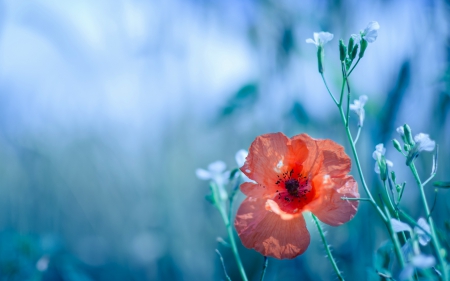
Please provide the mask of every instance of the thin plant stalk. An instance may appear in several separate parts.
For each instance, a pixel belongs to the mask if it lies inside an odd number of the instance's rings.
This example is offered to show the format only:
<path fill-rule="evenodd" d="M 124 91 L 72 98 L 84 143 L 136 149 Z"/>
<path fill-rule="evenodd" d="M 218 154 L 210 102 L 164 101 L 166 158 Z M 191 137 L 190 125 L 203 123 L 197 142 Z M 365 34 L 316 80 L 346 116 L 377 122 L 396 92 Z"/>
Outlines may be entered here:
<path fill-rule="evenodd" d="M 226 226 L 227 232 L 229 237 L 231 248 L 237 263 L 241 276 L 244 281 L 248 281 L 247 275 L 246 274 L 241 260 L 237 249 L 236 242 L 234 236 L 232 225 L 229 220 L 225 210 L 222 209 L 220 212 L 223 220 Z"/>
<path fill-rule="evenodd" d="M 344 281 L 345 280 L 342 275 L 334 259 L 322 229 L 319 222 L 317 218 L 314 214 L 311 213 L 313 219 L 317 227 L 322 240 L 322 241 L 327 253 L 327 255 L 339 280 L 342 281 Z"/>
<path fill-rule="evenodd" d="M 263 281 L 265 276 L 266 270 L 268 266 L 268 260 L 267 256 L 264 256 L 264 262 L 262 271 L 260 279 L 260 281 Z"/>
<path fill-rule="evenodd" d="M 391 222 L 390 224 L 391 217 L 390 212 L 386 206 L 384 206 L 385 212 L 389 220 L 389 224 L 388 222 L 387 225 L 393 241 L 395 253 L 400 264 L 402 269 L 405 267 L 405 262 L 401 249 L 400 243 L 397 235 L 393 229 Z"/>
<path fill-rule="evenodd" d="M 410 168 L 412 172 L 417 184 L 419 188 L 420 193 L 427 220 L 430 227 L 431 241 L 440 265 L 442 272 L 442 280 L 448 281 L 448 273 L 447 266 L 441 252 L 441 247 L 438 239 L 436 233 L 434 222 L 430 214 L 430 210 L 426 198 L 423 185 L 421 181 L 414 163 L 413 161 L 410 165 Z"/>
<path fill-rule="evenodd" d="M 231 281 L 231 279 L 227 273 L 223 257 L 222 256 L 218 249 L 216 249 L 216 252 L 218 255 L 222 264 L 222 265 L 226 279 L 228 280 L 226 281 Z"/>

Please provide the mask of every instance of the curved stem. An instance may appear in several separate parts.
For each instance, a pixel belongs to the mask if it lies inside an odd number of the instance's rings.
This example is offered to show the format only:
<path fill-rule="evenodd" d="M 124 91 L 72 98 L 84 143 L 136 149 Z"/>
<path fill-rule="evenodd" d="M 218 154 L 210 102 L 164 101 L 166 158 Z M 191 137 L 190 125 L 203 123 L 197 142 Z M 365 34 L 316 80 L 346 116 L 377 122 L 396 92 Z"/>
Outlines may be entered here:
<path fill-rule="evenodd" d="M 338 103 L 334 96 L 329 89 L 329 88 L 325 79 L 323 73 L 321 73 L 322 78 L 327 90 L 329 94 L 332 98 L 335 104 L 338 105 Z"/>
<path fill-rule="evenodd" d="M 423 186 L 414 163 L 413 161 L 410 165 L 410 168 L 416 181 L 418 185 L 423 205 L 430 228 L 431 236 L 431 241 L 435 252 L 442 270 L 442 280 L 448 281 L 448 275 L 447 266 L 443 257 L 441 253 L 441 247 L 438 239 L 436 233 L 434 222 L 430 214 L 430 210 L 427 202 Z"/>
<path fill-rule="evenodd" d="M 386 215 L 389 220 L 389 222 L 387 223 L 394 245 L 394 247 L 395 253 L 400 264 L 402 269 L 405 267 L 405 262 L 401 249 L 400 243 L 397 235 L 393 229 L 392 227 L 391 220 L 391 216 L 389 211 L 387 207 L 385 206 L 384 205 Z"/>
<path fill-rule="evenodd" d="M 223 220 L 224 220 L 229 238 L 231 247 L 239 269 L 241 276 L 244 281 L 248 281 L 243 265 L 238 252 L 232 226 L 225 212 L 221 212 Z"/>
<path fill-rule="evenodd" d="M 334 270 L 336 273 L 339 280 L 344 281 L 344 279 L 332 255 L 331 251 L 327 242 L 324 234 L 319 222 L 317 218 L 314 214 L 311 213 L 313 219 L 317 227 L 322 240 L 323 244 L 325 248 L 329 259 L 332 265 Z"/>
<path fill-rule="evenodd" d="M 383 222 L 387 223 L 388 221 L 382 210 L 380 208 L 376 203 L 371 193 L 366 184 L 360 163 L 359 159 L 351 133 L 342 107 L 342 102 L 343 91 L 346 81 L 345 75 L 344 78 L 341 93 L 341 102 L 338 103 L 331 92 L 328 87 L 325 78 L 322 72 L 321 75 L 328 92 L 337 106 L 339 110 L 340 115 L 345 127 L 347 137 L 350 144 L 355 161 L 362 184 L 365 191 L 368 196 L 370 201 L 377 211 L 381 218 L 382 218 Z M 343 75 L 345 74 L 343 71 Z"/>
<path fill-rule="evenodd" d="M 216 249 L 216 253 L 219 255 L 220 261 L 221 261 L 225 276 L 227 280 L 227 281 L 231 281 L 231 279 L 227 273 L 223 257 L 222 256 L 218 249 Z"/>
<path fill-rule="evenodd" d="M 362 184 L 365 191 L 371 202 L 384 222 L 387 222 L 387 219 L 383 212 L 380 208 L 376 203 L 365 181 L 365 180 L 360 163 L 359 159 L 353 139 L 351 135 L 350 129 L 349 128 L 347 123 L 346 125 L 345 117 L 341 106 L 339 108 L 341 115 L 341 117 L 345 125 L 346 132 L 352 151 L 357 168 L 360 178 Z"/>

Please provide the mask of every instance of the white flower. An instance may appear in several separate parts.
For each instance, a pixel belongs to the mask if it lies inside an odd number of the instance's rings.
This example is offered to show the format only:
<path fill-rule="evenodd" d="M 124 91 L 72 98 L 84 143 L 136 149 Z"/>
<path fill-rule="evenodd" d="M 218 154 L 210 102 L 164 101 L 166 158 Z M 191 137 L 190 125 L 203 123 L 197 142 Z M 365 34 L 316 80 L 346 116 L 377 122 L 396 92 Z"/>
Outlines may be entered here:
<path fill-rule="evenodd" d="M 226 171 L 226 164 L 222 161 L 216 161 L 208 165 L 208 170 L 200 169 L 200 168 L 196 170 L 196 174 L 199 179 L 206 180 L 211 180 L 216 183 L 219 191 L 219 195 L 222 200 L 227 200 L 228 194 L 225 189 L 225 185 L 229 182 L 230 171 Z"/>
<path fill-rule="evenodd" d="M 416 227 L 418 226 L 414 227 L 414 231 L 416 234 L 418 238 L 419 243 L 423 246 L 426 246 L 429 242 L 431 240 L 430 233 L 430 227 L 424 218 L 419 218 L 418 223 L 417 221 L 418 225 L 422 228 Z M 426 232 L 423 231 L 425 230 Z"/>
<path fill-rule="evenodd" d="M 396 129 L 397 133 L 398 133 L 402 136 L 404 136 L 404 127 L 402 126 L 400 126 Z"/>
<path fill-rule="evenodd" d="M 201 169 L 200 168 L 196 170 L 196 174 L 199 179 L 206 180 L 212 180 L 218 184 L 219 186 L 227 184 L 229 180 L 230 173 L 229 171 L 225 171 L 226 167 L 226 164 L 222 161 L 216 161 L 208 165 L 208 169 L 207 170 Z"/>
<path fill-rule="evenodd" d="M 371 21 L 365 29 L 362 34 L 362 38 L 364 38 L 367 42 L 371 43 L 375 41 L 377 38 L 378 34 L 378 30 L 380 27 L 379 23 L 375 21 Z"/>
<path fill-rule="evenodd" d="M 406 280 L 410 280 L 414 273 L 414 268 L 423 269 L 425 269 L 433 267 L 436 263 L 436 259 L 432 256 L 421 254 L 420 253 L 412 257 L 411 262 L 412 263 L 407 264 L 400 274 L 398 278 L 402 281 Z"/>
<path fill-rule="evenodd" d="M 420 133 L 414 137 L 414 141 L 415 141 L 419 152 L 424 150 L 427 151 L 433 151 L 435 147 L 435 143 L 434 141 L 430 139 L 428 134 Z"/>
<path fill-rule="evenodd" d="M 334 35 L 328 32 L 320 32 L 318 33 L 314 32 L 314 40 L 310 38 L 306 39 L 306 43 L 311 43 L 316 45 L 317 47 L 322 46 L 333 39 Z"/>
<path fill-rule="evenodd" d="M 380 169 L 378 163 L 381 159 L 381 157 L 385 155 L 386 149 L 385 149 L 383 144 L 381 143 L 375 146 L 377 147 L 373 153 L 373 158 L 377 161 L 375 164 L 375 171 L 378 175 L 380 173 Z M 388 167 L 393 167 L 393 163 L 390 160 L 386 159 L 386 163 Z"/>
<path fill-rule="evenodd" d="M 407 224 L 395 219 L 391 219 L 391 224 L 393 231 L 397 233 L 400 232 L 407 231 L 411 232 L 412 231 L 411 227 Z"/>
<path fill-rule="evenodd" d="M 352 34 L 351 37 L 353 37 L 356 42 L 358 42 L 362 40 L 363 39 L 367 41 L 369 43 L 373 43 L 377 38 L 378 34 L 378 30 L 380 27 L 379 23 L 375 21 L 371 21 L 364 30 L 359 34 Z"/>
<path fill-rule="evenodd" d="M 434 257 L 432 256 L 425 255 L 421 254 L 414 256 L 411 261 L 412 261 L 412 264 L 417 268 L 423 269 L 430 268 L 434 266 L 436 262 Z"/>
<path fill-rule="evenodd" d="M 354 104 L 350 104 L 350 110 L 353 110 L 359 117 L 359 121 L 358 126 L 362 128 L 365 117 L 365 113 L 364 106 L 368 99 L 369 98 L 365 95 L 361 95 L 358 100 L 354 100 Z"/>
<path fill-rule="evenodd" d="M 238 151 L 235 156 L 236 163 L 238 164 L 239 168 L 243 166 L 245 162 L 246 158 L 248 155 L 248 151 L 243 149 L 242 149 Z"/>

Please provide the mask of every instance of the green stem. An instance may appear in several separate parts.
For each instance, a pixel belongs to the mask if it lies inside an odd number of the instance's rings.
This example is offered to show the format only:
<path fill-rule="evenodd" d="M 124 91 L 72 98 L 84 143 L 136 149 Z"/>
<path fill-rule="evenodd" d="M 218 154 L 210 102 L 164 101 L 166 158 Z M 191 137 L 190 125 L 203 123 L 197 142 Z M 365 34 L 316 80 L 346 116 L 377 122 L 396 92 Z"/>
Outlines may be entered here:
<path fill-rule="evenodd" d="M 357 136 L 356 137 L 354 141 L 355 144 L 355 146 L 359 138 L 361 130 L 361 126 L 358 126 Z"/>
<path fill-rule="evenodd" d="M 348 73 L 347 76 L 348 77 L 349 77 L 351 73 L 352 73 L 354 69 L 357 65 L 359 62 L 361 58 L 358 58 L 357 62 L 355 64 Z"/>
<path fill-rule="evenodd" d="M 325 79 L 323 73 L 321 73 L 322 78 L 327 90 L 329 94 L 332 98 L 335 104 L 338 105 L 338 103 L 334 96 L 329 89 L 329 88 Z"/>
<path fill-rule="evenodd" d="M 385 212 L 389 220 L 387 224 L 393 241 L 394 243 L 394 249 L 398 260 L 400 264 L 402 269 L 405 267 L 405 261 L 402 253 L 401 248 L 397 234 L 395 232 L 392 227 L 391 220 L 391 216 L 389 211 L 387 207 L 385 206 L 384 205 L 385 211 Z"/>
<path fill-rule="evenodd" d="M 359 159 L 354 142 L 353 141 L 350 130 L 347 123 L 345 127 L 348 140 L 349 140 L 352 151 L 357 168 L 360 178 L 362 184 L 365 191 L 371 202 L 384 222 L 387 222 L 387 219 L 383 212 L 377 204 L 373 198 L 373 197 L 365 181 L 365 180 L 360 163 Z M 345 123 L 345 117 L 343 112 L 342 107 L 338 108 L 340 109 L 341 117 L 344 123 Z"/>
<path fill-rule="evenodd" d="M 260 281 L 263 281 L 265 276 L 266 270 L 268 266 L 268 260 L 267 256 L 264 256 L 264 263 L 262 273 L 260 279 Z"/>
<path fill-rule="evenodd" d="M 380 208 L 376 203 L 369 189 L 368 188 L 364 178 L 357 152 L 356 153 L 355 143 L 353 142 L 353 138 L 350 131 L 345 115 L 342 108 L 342 101 L 343 91 L 346 81 L 345 77 L 344 77 L 342 89 L 341 94 L 341 102 L 337 103 L 334 97 L 328 87 L 325 79 L 322 73 L 321 73 L 324 83 L 330 95 L 337 106 L 342 120 L 344 124 L 348 140 L 350 143 L 352 151 L 358 171 L 363 187 L 371 202 L 384 222 L 387 222 L 387 219 L 383 212 Z"/>
<path fill-rule="evenodd" d="M 243 265 L 238 252 L 232 226 L 228 217 L 226 214 L 225 210 L 220 211 L 224 222 L 226 226 L 227 232 L 230 240 L 230 244 L 240 272 L 241 276 L 244 281 L 248 281 Z"/>
<path fill-rule="evenodd" d="M 334 270 L 336 273 L 339 280 L 344 281 L 344 279 L 332 255 L 331 251 L 324 235 L 323 231 L 317 218 L 314 214 L 311 213 L 313 219 L 317 227 L 322 240 L 323 244 L 325 248 L 329 259 L 332 265 Z"/>
<path fill-rule="evenodd" d="M 448 275 L 447 266 L 443 257 L 441 253 L 441 247 L 438 239 L 436 233 L 434 222 L 430 214 L 430 210 L 427 202 L 423 186 L 414 163 L 413 161 L 410 165 L 410 168 L 412 172 L 417 184 L 418 184 L 420 193 L 422 200 L 423 205 L 430 228 L 431 240 L 432 244 L 438 258 L 439 263 L 441 267 L 442 273 L 441 279 L 445 281 L 448 281 Z"/>
<path fill-rule="evenodd" d="M 349 110 L 350 102 L 351 92 L 349 83 L 348 78 L 348 77 L 345 66 L 342 68 L 342 72 L 344 80 L 344 85 L 346 82 L 347 86 L 347 98 L 346 117 L 346 121 L 347 127 L 349 122 L 349 118 L 350 108 Z M 343 104 L 339 105 L 342 106 L 342 105 Z M 353 143 L 353 140 L 352 141 Z"/>

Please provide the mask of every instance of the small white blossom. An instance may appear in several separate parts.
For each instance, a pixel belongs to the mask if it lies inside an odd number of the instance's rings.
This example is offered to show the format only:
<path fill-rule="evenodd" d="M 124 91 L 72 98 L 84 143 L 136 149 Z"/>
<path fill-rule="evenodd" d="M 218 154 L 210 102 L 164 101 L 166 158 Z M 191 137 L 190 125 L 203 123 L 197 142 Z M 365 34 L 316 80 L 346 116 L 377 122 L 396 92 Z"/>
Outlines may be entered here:
<path fill-rule="evenodd" d="M 314 32 L 314 39 L 308 38 L 307 40 L 306 38 L 306 43 L 311 43 L 316 45 L 317 47 L 322 46 L 333 39 L 334 35 L 328 32 L 320 32 L 318 33 Z"/>
<path fill-rule="evenodd" d="M 434 257 L 432 256 L 425 255 L 421 254 L 414 256 L 411 261 L 413 265 L 417 268 L 421 269 L 425 269 L 430 268 L 434 266 L 436 262 Z"/>
<path fill-rule="evenodd" d="M 400 126 L 396 129 L 397 133 L 398 133 L 402 136 L 404 136 L 404 127 L 402 126 Z"/>
<path fill-rule="evenodd" d="M 362 35 L 362 39 L 363 37 L 367 42 L 371 43 L 375 41 L 377 38 L 378 34 L 378 30 L 380 27 L 379 23 L 375 21 L 371 21 L 365 29 Z"/>
<path fill-rule="evenodd" d="M 216 161 L 208 165 L 208 169 L 206 170 L 200 168 L 196 170 L 196 174 L 199 179 L 206 180 L 211 180 L 215 181 L 218 185 L 222 185 L 228 183 L 230 171 L 225 171 L 226 167 L 226 164 L 222 161 Z"/>
<path fill-rule="evenodd" d="M 430 139 L 428 134 L 420 133 L 414 137 L 415 142 L 418 147 L 418 150 L 419 152 L 424 150 L 427 151 L 433 151 L 435 147 L 435 143 L 434 141 Z"/>
<path fill-rule="evenodd" d="M 407 231 L 411 232 L 412 231 L 411 227 L 407 224 L 395 219 L 391 219 L 391 224 L 394 232 L 398 233 L 399 232 Z"/>
<path fill-rule="evenodd" d="M 364 106 L 368 99 L 369 98 L 365 95 L 361 95 L 358 100 L 354 100 L 354 104 L 350 104 L 350 110 L 353 110 L 359 117 L 359 121 L 358 126 L 361 127 L 363 126 L 364 121 L 365 117 L 365 113 Z"/>
<path fill-rule="evenodd" d="M 380 174 L 380 169 L 378 163 L 381 159 L 381 157 L 385 155 L 386 149 L 385 149 L 383 144 L 381 143 L 377 145 L 376 144 L 376 148 L 372 155 L 375 160 L 377 161 L 375 164 L 375 172 L 378 174 Z M 386 163 L 389 168 L 393 167 L 393 163 L 390 160 L 386 159 Z"/>
<path fill-rule="evenodd" d="M 363 39 L 367 41 L 369 43 L 373 43 L 377 38 L 378 34 L 378 30 L 380 27 L 379 23 L 376 21 L 371 21 L 364 30 L 365 31 L 360 32 L 360 34 L 352 34 L 351 37 L 353 37 L 357 43 Z"/>
<path fill-rule="evenodd" d="M 418 238 L 419 243 L 423 246 L 425 246 L 429 243 L 431 239 L 430 234 L 430 227 L 424 218 L 419 218 L 418 223 L 417 221 L 418 225 L 422 228 L 416 227 L 418 226 L 414 227 L 414 231 L 416 234 Z M 423 231 L 425 230 L 426 232 Z"/>

